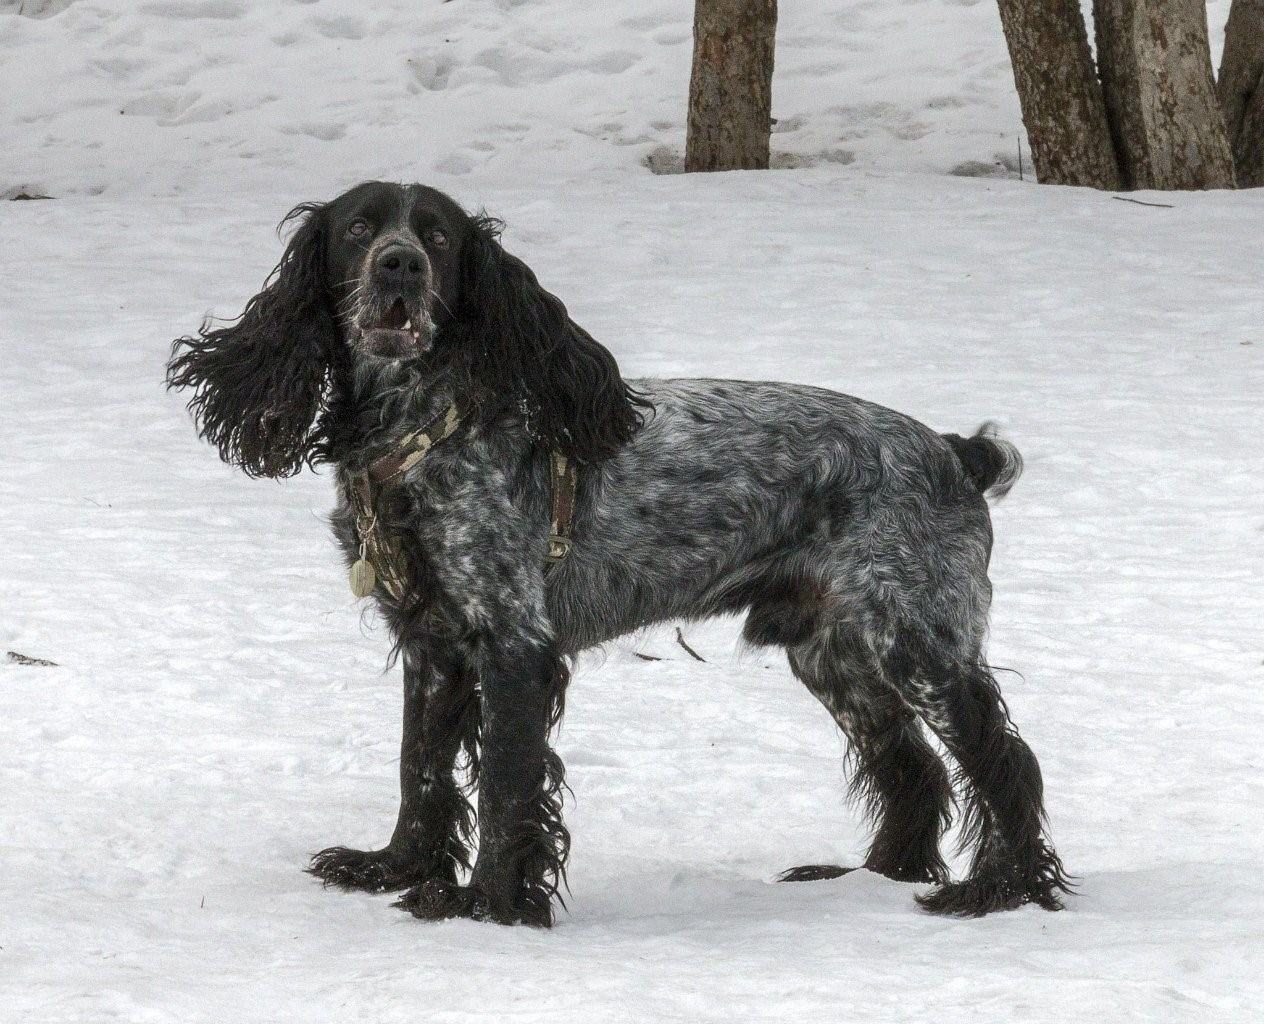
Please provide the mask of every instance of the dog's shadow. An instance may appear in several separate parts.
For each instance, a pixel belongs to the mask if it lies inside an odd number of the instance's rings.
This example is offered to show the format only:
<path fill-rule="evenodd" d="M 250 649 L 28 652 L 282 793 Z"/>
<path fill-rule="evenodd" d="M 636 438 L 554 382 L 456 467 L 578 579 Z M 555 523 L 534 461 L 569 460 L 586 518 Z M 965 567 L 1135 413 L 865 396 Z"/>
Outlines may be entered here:
<path fill-rule="evenodd" d="M 887 915 L 921 915 L 912 896 L 928 887 L 892 881 L 860 868 L 838 878 L 814 882 L 778 882 L 775 875 L 733 870 L 683 867 L 666 871 L 651 870 L 587 880 L 577 886 L 568 901 L 569 911 L 559 914 L 558 925 L 579 930 L 608 929 L 613 921 L 622 921 L 638 931 L 723 930 L 781 922 L 835 920 L 852 913 Z"/>
<path fill-rule="evenodd" d="M 1032 905 L 979 918 L 937 917 L 920 909 L 913 898 L 930 886 L 894 881 L 860 868 L 837 878 L 811 882 L 776 882 L 774 873 L 762 878 L 737 868 L 731 870 L 682 867 L 675 870 L 652 870 L 586 879 L 571 896 L 569 911 L 559 914 L 558 926 L 578 931 L 607 930 L 616 920 L 639 932 L 759 930 L 780 924 L 807 926 L 834 924 L 852 929 L 881 921 L 884 927 L 935 935 L 946 929 L 956 935 L 1049 932 L 1079 933 L 1087 927 L 1099 938 L 1105 930 L 1128 942 L 1127 937 L 1172 932 L 1174 941 L 1199 920 L 1227 924 L 1238 918 L 1245 929 L 1255 927 L 1264 897 L 1243 895 L 1257 892 L 1250 864 L 1173 864 L 1130 871 L 1092 871 L 1079 876 L 1062 912 L 1050 913 Z"/>

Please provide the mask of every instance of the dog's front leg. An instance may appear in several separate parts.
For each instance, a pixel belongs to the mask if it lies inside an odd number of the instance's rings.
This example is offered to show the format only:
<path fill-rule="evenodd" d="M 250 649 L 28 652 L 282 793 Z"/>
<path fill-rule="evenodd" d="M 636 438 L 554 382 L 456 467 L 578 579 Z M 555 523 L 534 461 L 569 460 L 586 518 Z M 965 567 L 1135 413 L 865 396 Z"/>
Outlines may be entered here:
<path fill-rule="evenodd" d="M 315 854 L 308 871 L 330 885 L 349 890 L 381 892 L 403 889 L 430 880 L 454 883 L 459 867 L 468 867 L 472 809 L 452 773 L 459 750 L 465 747 L 472 767 L 477 755 L 478 697 L 472 674 L 458 661 L 436 657 L 425 645 L 404 644 L 404 716 L 400 763 L 400 809 L 392 838 L 385 848 L 369 852 L 336 846 Z"/>
<path fill-rule="evenodd" d="M 481 660 L 482 711 L 479 792 L 480 850 L 468 887 L 434 879 L 412 889 L 399 904 L 421 918 L 471 917 L 507 924 L 524 923 L 547 928 L 553 921 L 553 902 L 563 875 L 570 837 L 561 819 L 562 762 L 548 744 L 549 730 L 560 714 L 567 667 L 550 642 L 523 637 L 499 638 L 484 643 Z"/>

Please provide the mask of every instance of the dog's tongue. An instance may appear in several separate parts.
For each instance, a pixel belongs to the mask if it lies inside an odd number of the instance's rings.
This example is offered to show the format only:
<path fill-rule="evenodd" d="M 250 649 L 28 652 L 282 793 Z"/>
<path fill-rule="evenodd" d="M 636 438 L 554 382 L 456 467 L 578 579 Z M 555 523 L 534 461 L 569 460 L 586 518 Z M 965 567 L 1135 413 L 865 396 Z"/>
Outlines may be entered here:
<path fill-rule="evenodd" d="M 430 332 L 413 323 L 402 300 L 397 299 L 384 313 L 378 325 L 365 332 L 376 345 L 388 344 L 401 351 L 409 347 L 413 347 L 423 353 L 428 352 L 431 346 Z"/>
<path fill-rule="evenodd" d="M 386 311 L 379 324 L 379 328 L 390 330 L 408 330 L 411 326 L 405 305 L 401 299 L 397 299 Z"/>

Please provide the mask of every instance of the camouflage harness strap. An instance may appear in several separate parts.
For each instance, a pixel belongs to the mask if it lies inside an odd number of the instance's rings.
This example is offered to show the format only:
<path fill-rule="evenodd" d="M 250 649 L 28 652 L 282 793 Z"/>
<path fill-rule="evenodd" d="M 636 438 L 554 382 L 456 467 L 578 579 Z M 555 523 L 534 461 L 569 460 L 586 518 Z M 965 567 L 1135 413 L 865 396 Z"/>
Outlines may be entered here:
<path fill-rule="evenodd" d="M 398 540 L 379 526 L 379 503 L 405 473 L 423 459 L 429 451 L 456 431 L 463 419 L 454 403 L 419 430 L 408 434 L 395 444 L 390 452 L 371 463 L 366 470 L 350 475 L 348 491 L 360 545 L 358 559 L 352 564 L 349 574 L 350 588 L 357 598 L 368 597 L 379 582 L 394 600 L 401 601 L 409 588 L 405 554 Z M 552 509 L 546 568 L 557 564 L 567 556 L 572 545 L 572 528 L 577 486 L 577 469 L 573 461 L 557 450 L 550 453 L 550 477 Z"/>
<path fill-rule="evenodd" d="M 433 447 L 453 434 L 461 422 L 461 416 L 455 402 L 442 413 L 422 428 L 406 435 L 397 442 L 392 451 L 371 463 L 366 473 L 372 482 L 384 487 L 418 463 Z"/>
<path fill-rule="evenodd" d="M 554 565 L 566 557 L 572 545 L 571 535 L 577 488 L 577 469 L 574 462 L 555 449 L 550 455 L 550 478 L 552 498 L 551 528 L 547 555 L 548 565 Z"/>

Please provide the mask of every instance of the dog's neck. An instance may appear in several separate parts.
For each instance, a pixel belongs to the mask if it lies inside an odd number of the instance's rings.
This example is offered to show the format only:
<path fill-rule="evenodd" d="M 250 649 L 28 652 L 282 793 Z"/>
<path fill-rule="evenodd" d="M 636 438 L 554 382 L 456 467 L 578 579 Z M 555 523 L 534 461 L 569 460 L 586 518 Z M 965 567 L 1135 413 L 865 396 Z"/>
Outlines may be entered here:
<path fill-rule="evenodd" d="M 352 366 L 340 398 L 342 429 L 337 461 L 350 468 L 359 468 L 405 434 L 441 415 L 455 398 L 450 372 L 427 370 L 417 365 L 392 360 L 360 359 Z"/>

